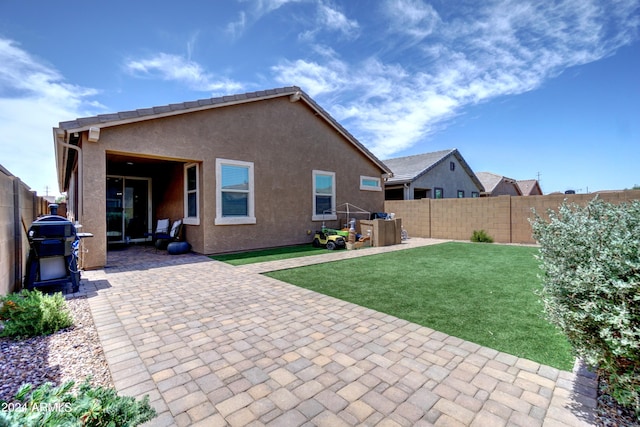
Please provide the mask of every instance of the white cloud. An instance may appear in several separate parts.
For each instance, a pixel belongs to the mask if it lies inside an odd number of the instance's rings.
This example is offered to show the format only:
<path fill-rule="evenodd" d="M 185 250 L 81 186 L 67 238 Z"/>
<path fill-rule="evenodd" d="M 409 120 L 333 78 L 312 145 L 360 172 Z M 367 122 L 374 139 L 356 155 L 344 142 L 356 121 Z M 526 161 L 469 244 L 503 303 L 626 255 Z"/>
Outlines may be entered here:
<path fill-rule="evenodd" d="M 303 60 L 289 61 L 284 60 L 278 65 L 272 67 L 272 71 L 276 74 L 275 80 L 284 85 L 296 85 L 302 87 L 309 95 L 313 97 L 320 94 L 325 94 L 341 90 L 348 80 L 345 74 L 347 65 L 339 61 L 335 61 L 322 65 L 316 62 Z"/>
<path fill-rule="evenodd" d="M 352 62 L 332 49 L 317 47 L 312 51 L 319 59 L 284 60 L 272 68 L 276 80 L 282 83 L 299 85 L 323 104 L 376 154 L 384 158 L 410 147 L 443 126 L 466 106 L 488 101 L 498 96 L 520 94 L 537 88 L 546 80 L 554 77 L 570 67 L 587 63 L 606 57 L 637 38 L 640 24 L 640 7 L 637 0 L 620 0 L 614 3 L 603 3 L 598 1 L 568 0 L 561 2 L 524 2 L 520 0 L 503 0 L 474 4 L 473 10 L 443 20 L 431 6 L 418 0 L 393 0 L 385 11 L 388 22 L 399 37 L 390 37 L 386 52 L 402 51 L 402 55 L 389 55 L 395 62 L 386 62 L 384 57 L 373 56 L 364 61 Z"/>
<path fill-rule="evenodd" d="M 58 71 L 34 57 L 24 50 L 15 41 L 0 38 L 0 61 L 3 65 L 0 69 L 0 127 L 3 133 L 0 148 L 0 161 L 8 170 L 41 195 L 48 189 L 51 194 L 57 194 L 57 179 L 55 169 L 52 128 L 60 122 L 91 114 L 104 107 L 89 98 L 97 94 L 97 90 L 66 83 Z"/>
<path fill-rule="evenodd" d="M 318 6 L 318 24 L 325 29 L 339 32 L 351 38 L 356 37 L 359 31 L 359 25 L 357 21 L 352 19 L 348 19 L 342 12 L 326 4 L 320 3 Z"/>
<path fill-rule="evenodd" d="M 224 31 L 234 40 L 240 37 L 244 32 L 247 26 L 247 21 L 246 14 L 244 11 L 240 11 L 238 20 L 228 23 Z"/>
<path fill-rule="evenodd" d="M 185 58 L 181 56 L 163 53 L 159 53 L 155 55 L 147 58 L 135 60 L 129 60 L 125 65 L 125 70 L 135 77 L 148 78 L 159 78 L 166 81 L 174 81 L 184 84 L 192 90 L 201 91 L 209 91 L 213 93 L 223 93 L 236 92 L 243 89 L 243 84 L 224 77 L 217 77 L 205 71 L 199 63 Z"/>
<path fill-rule="evenodd" d="M 434 8 L 429 4 L 427 4 L 420 0 L 394 0 L 386 3 L 387 18 L 390 20 L 390 30 L 401 33 L 405 33 L 415 38 L 420 39 L 429 36 L 440 22 L 440 17 Z"/>

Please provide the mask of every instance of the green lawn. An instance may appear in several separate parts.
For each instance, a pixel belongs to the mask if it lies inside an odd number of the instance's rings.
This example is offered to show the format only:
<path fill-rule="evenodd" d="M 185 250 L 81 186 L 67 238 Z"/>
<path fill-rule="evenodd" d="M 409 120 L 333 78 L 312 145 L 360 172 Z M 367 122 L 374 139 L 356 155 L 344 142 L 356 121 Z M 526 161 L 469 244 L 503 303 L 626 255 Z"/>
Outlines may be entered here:
<path fill-rule="evenodd" d="M 567 340 L 544 318 L 542 305 L 534 291 L 540 287 L 538 261 L 534 258 L 537 248 L 453 242 L 448 243 L 268 273 L 270 277 L 377 310 L 478 344 L 564 370 L 571 370 L 574 358 Z"/>
<path fill-rule="evenodd" d="M 327 253 L 327 249 L 313 247 L 310 243 L 308 244 L 253 251 L 231 254 L 213 255 L 210 258 L 236 266 L 260 262 L 273 261 L 297 257 Z"/>

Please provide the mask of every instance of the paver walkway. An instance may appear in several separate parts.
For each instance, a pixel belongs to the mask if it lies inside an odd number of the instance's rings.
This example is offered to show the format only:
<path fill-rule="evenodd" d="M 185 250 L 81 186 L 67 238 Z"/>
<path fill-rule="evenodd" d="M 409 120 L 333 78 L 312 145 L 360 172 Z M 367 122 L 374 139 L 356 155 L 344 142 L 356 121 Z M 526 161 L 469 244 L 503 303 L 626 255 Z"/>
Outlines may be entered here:
<path fill-rule="evenodd" d="M 121 395 L 141 397 L 147 394 L 160 415 L 148 424 L 155 426 L 425 426 L 580 426 L 593 424 L 596 392 L 594 376 L 582 371 L 566 372 L 490 349 L 375 311 L 300 288 L 257 274 L 266 270 L 437 243 L 433 240 L 412 238 L 398 246 L 328 253 L 319 257 L 304 257 L 275 264 L 235 267 L 193 254 L 175 256 L 154 254 L 153 249 L 132 248 L 109 253 L 109 266 L 103 270 L 83 272 L 83 283 L 116 388 Z"/>

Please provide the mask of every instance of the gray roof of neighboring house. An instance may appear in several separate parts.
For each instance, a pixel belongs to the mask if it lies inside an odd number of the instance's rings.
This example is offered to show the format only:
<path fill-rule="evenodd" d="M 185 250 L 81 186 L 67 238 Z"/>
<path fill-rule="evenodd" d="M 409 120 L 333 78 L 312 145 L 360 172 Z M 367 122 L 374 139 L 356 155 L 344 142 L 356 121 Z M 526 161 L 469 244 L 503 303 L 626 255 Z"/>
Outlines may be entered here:
<path fill-rule="evenodd" d="M 454 155 L 464 169 L 481 191 L 483 190 L 483 186 L 481 182 L 461 155 L 457 149 L 449 149 L 439 151 L 384 160 L 387 165 L 393 172 L 393 177 L 389 178 L 385 184 L 389 185 L 413 182 L 421 176 L 427 173 L 450 156 Z"/>
<path fill-rule="evenodd" d="M 297 86 L 279 88 L 212 98 L 133 110 L 81 118 L 69 121 L 60 122 L 58 128 L 54 128 L 54 139 L 57 132 L 69 133 L 86 131 L 93 127 L 100 128 L 171 116 L 209 109 L 222 107 L 286 96 L 293 102 L 302 100 L 340 133 L 385 172 L 390 173 L 389 168 L 371 152 L 308 95 Z"/>

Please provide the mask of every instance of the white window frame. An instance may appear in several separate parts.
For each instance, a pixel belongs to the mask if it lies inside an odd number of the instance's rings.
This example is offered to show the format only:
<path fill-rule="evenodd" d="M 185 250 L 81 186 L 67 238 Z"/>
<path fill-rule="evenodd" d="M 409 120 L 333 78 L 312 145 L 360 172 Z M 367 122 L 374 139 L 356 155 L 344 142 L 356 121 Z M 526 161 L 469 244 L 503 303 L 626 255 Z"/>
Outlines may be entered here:
<path fill-rule="evenodd" d="M 318 170 L 312 170 L 312 186 L 313 190 L 312 195 L 312 204 L 313 208 L 312 213 L 312 221 L 337 220 L 337 213 L 335 213 L 336 208 L 336 181 L 335 172 L 324 171 Z M 316 191 L 316 177 L 320 175 L 330 176 L 332 180 L 331 208 L 334 213 L 332 214 L 316 214 L 316 196 L 318 195 Z"/>
<path fill-rule="evenodd" d="M 184 185 L 184 214 L 183 223 L 189 225 L 199 225 L 200 221 L 199 212 L 200 212 L 199 193 L 200 188 L 199 181 L 199 163 L 189 163 L 184 165 L 183 173 Z M 195 193 L 196 197 L 196 217 L 188 216 L 189 208 L 188 199 L 189 193 Z M 188 190 L 188 170 L 195 166 L 196 186 L 195 190 Z"/>
<path fill-rule="evenodd" d="M 215 225 L 233 225 L 256 224 L 255 209 L 255 205 L 254 200 L 255 196 L 254 175 L 254 163 L 236 160 L 222 159 L 218 158 L 216 161 L 216 212 Z M 249 188 L 246 192 L 248 195 L 248 215 L 243 217 L 223 217 L 222 212 L 222 165 L 240 166 L 248 168 Z"/>
<path fill-rule="evenodd" d="M 360 190 L 367 191 L 382 191 L 381 182 L 381 178 L 379 177 L 365 176 L 360 176 Z M 375 181 L 377 185 L 373 186 L 365 184 L 366 180 L 367 181 Z"/>

